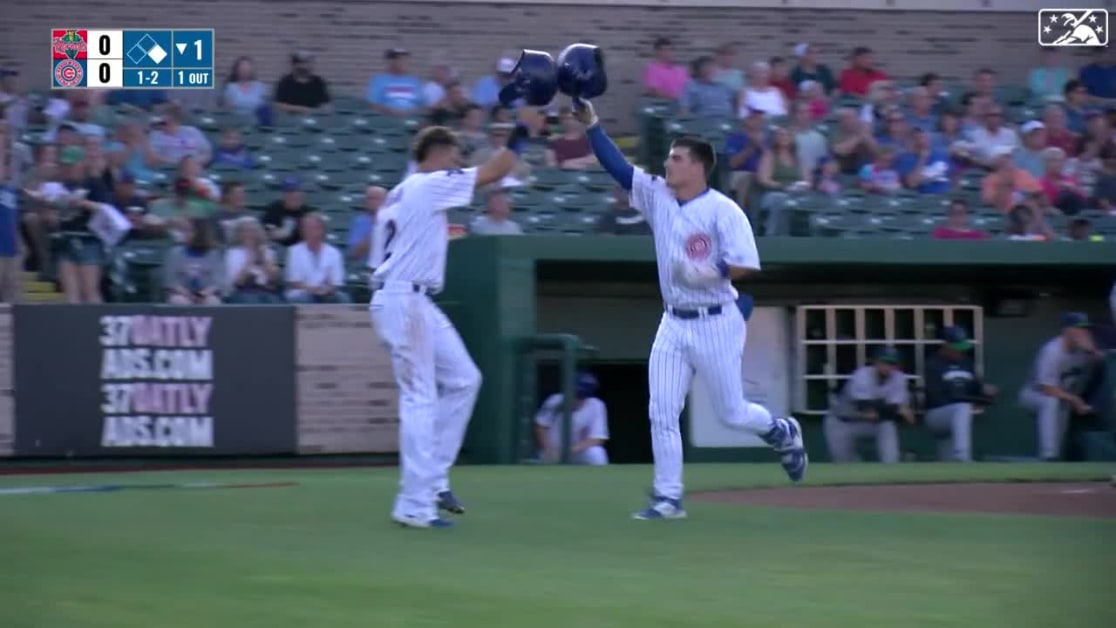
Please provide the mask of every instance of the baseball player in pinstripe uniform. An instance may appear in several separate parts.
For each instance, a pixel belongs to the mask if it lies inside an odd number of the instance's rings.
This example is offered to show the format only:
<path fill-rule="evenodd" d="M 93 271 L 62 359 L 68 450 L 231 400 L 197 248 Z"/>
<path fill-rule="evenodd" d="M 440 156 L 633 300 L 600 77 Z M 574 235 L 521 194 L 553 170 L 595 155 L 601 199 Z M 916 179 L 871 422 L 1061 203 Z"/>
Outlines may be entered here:
<path fill-rule="evenodd" d="M 795 418 L 773 418 L 767 409 L 744 399 L 741 372 L 747 325 L 731 280 L 751 276 L 761 269 L 752 229 L 742 209 L 732 200 L 707 186 L 716 159 L 711 145 L 699 140 L 683 138 L 674 142 L 665 165 L 666 178 L 654 176 L 629 164 L 601 127 L 591 103 L 579 99 L 575 101 L 576 116 L 588 129 L 589 141 L 599 162 L 621 186 L 630 191 L 631 207 L 642 213 L 653 232 L 659 281 L 665 308 L 652 348 L 649 363 L 649 411 L 654 463 L 654 485 L 649 506 L 633 515 L 637 519 L 684 519 L 682 470 L 683 457 L 679 418 L 695 373 L 708 385 L 717 416 L 729 426 L 757 434 L 779 453 L 782 464 L 792 482 L 803 478 L 808 462 L 800 427 Z"/>
<path fill-rule="evenodd" d="M 448 244 L 447 209 L 470 204 L 476 188 L 502 180 L 512 169 L 528 135 L 525 125 L 518 125 L 506 145 L 481 166 L 461 169 L 461 148 L 455 133 L 443 127 L 431 127 L 419 132 L 413 147 L 417 170 L 392 190 L 377 216 L 371 256 L 373 295 L 369 311 L 376 331 L 391 353 L 393 368 L 400 392 L 400 426 L 401 486 L 392 511 L 392 519 L 402 525 L 415 528 L 448 527 L 453 523 L 439 516 L 439 510 L 461 515 L 465 509 L 450 490 L 449 473 L 458 455 L 481 383 L 481 375 L 452 323 L 430 298 L 443 288 Z"/>

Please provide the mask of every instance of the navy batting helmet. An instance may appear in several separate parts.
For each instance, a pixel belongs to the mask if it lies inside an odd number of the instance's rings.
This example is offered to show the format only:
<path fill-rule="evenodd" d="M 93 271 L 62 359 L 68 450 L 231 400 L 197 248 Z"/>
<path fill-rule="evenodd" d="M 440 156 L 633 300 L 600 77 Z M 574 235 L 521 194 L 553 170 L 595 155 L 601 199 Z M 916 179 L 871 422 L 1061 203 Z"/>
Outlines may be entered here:
<path fill-rule="evenodd" d="M 603 53 L 599 47 L 578 43 L 566 47 L 557 57 L 557 74 L 558 88 L 561 92 L 574 98 L 591 99 L 604 94 L 607 88 L 607 78 L 604 65 Z"/>
<path fill-rule="evenodd" d="M 502 105 L 509 106 L 519 99 L 523 99 L 528 106 L 544 106 L 552 101 L 557 91 L 557 74 L 555 62 L 548 52 L 534 50 L 523 50 L 515 66 L 511 72 L 509 83 L 502 88 L 499 94 L 499 99 Z"/>
<path fill-rule="evenodd" d="M 594 396 L 598 388 L 598 381 L 591 373 L 585 372 L 581 372 L 577 378 L 575 388 L 577 397 L 583 399 Z"/>

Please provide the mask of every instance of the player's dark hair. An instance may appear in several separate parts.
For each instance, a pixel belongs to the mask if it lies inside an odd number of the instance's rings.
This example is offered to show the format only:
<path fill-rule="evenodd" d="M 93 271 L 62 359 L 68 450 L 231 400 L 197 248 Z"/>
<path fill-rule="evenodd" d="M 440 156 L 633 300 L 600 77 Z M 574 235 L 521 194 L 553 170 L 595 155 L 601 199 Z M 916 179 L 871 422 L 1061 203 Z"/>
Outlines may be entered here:
<path fill-rule="evenodd" d="M 673 148 L 677 147 L 687 149 L 694 160 L 699 161 L 702 165 L 707 178 L 713 173 L 716 163 L 715 151 L 710 143 L 694 137 L 682 137 L 673 141 L 671 147 Z"/>
<path fill-rule="evenodd" d="M 1073 92 L 1080 88 L 1084 85 L 1080 80 L 1072 79 L 1067 81 L 1064 85 L 1063 92 L 1064 95 L 1068 95 Z"/>
<path fill-rule="evenodd" d="M 967 211 L 969 208 L 969 202 L 963 197 L 954 197 L 950 202 L 950 208 L 956 207 L 960 207 Z"/>
<path fill-rule="evenodd" d="M 655 39 L 653 45 L 653 49 L 657 51 L 663 48 L 672 46 L 672 42 L 669 38 L 663 37 L 659 37 Z"/>
<path fill-rule="evenodd" d="M 418 164 L 425 161 L 433 149 L 459 147 L 460 143 L 455 133 L 449 128 L 442 126 L 431 126 L 424 129 L 417 134 L 413 146 L 413 157 Z"/>
<path fill-rule="evenodd" d="M 222 181 L 221 188 L 221 198 L 226 200 L 232 192 L 238 189 L 242 189 L 246 186 L 242 182 L 235 180 Z"/>

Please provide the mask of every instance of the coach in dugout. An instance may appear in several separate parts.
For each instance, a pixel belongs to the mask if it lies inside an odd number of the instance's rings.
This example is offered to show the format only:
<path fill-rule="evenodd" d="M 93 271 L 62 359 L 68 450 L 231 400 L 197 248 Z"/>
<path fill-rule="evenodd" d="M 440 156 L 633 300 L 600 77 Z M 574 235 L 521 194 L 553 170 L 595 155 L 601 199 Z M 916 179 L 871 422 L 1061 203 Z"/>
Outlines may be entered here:
<path fill-rule="evenodd" d="M 575 464 L 608 465 L 608 456 L 604 446 L 609 437 L 606 405 L 595 396 L 598 385 L 596 378 L 591 373 L 580 373 L 577 379 L 571 420 L 569 460 Z M 562 412 L 563 394 L 553 394 L 545 400 L 535 418 L 536 434 L 542 463 L 560 462 L 564 428 Z"/>
<path fill-rule="evenodd" d="M 972 344 L 963 328 L 954 326 L 943 329 L 941 338 L 943 342 L 936 352 L 927 359 L 924 373 L 925 425 L 939 440 L 939 459 L 958 462 L 970 462 L 972 458 L 971 436 L 974 407 L 982 407 L 990 402 L 997 391 L 995 387 L 981 382 L 974 372 L 974 367 L 969 355 Z"/>

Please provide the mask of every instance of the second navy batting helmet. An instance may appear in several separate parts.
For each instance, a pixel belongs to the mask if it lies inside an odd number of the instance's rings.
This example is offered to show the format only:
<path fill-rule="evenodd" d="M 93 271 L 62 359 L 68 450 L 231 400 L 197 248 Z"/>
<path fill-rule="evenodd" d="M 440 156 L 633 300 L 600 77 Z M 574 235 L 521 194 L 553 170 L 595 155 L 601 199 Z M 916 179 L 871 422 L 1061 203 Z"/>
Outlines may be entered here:
<path fill-rule="evenodd" d="M 587 44 L 577 43 L 566 47 L 557 57 L 557 73 L 558 89 L 563 93 L 574 98 L 592 99 L 604 94 L 607 89 L 607 81 L 602 50 L 598 47 Z"/>
<path fill-rule="evenodd" d="M 499 91 L 499 99 L 502 105 L 509 106 L 519 99 L 523 99 L 529 106 L 545 106 L 552 101 L 557 91 L 556 65 L 551 55 L 547 52 L 534 50 L 523 50 L 515 66 L 510 73 L 509 82 Z"/>
<path fill-rule="evenodd" d="M 598 388 L 598 381 L 591 373 L 583 372 L 578 375 L 575 386 L 575 389 L 577 397 L 583 399 L 594 396 Z"/>

